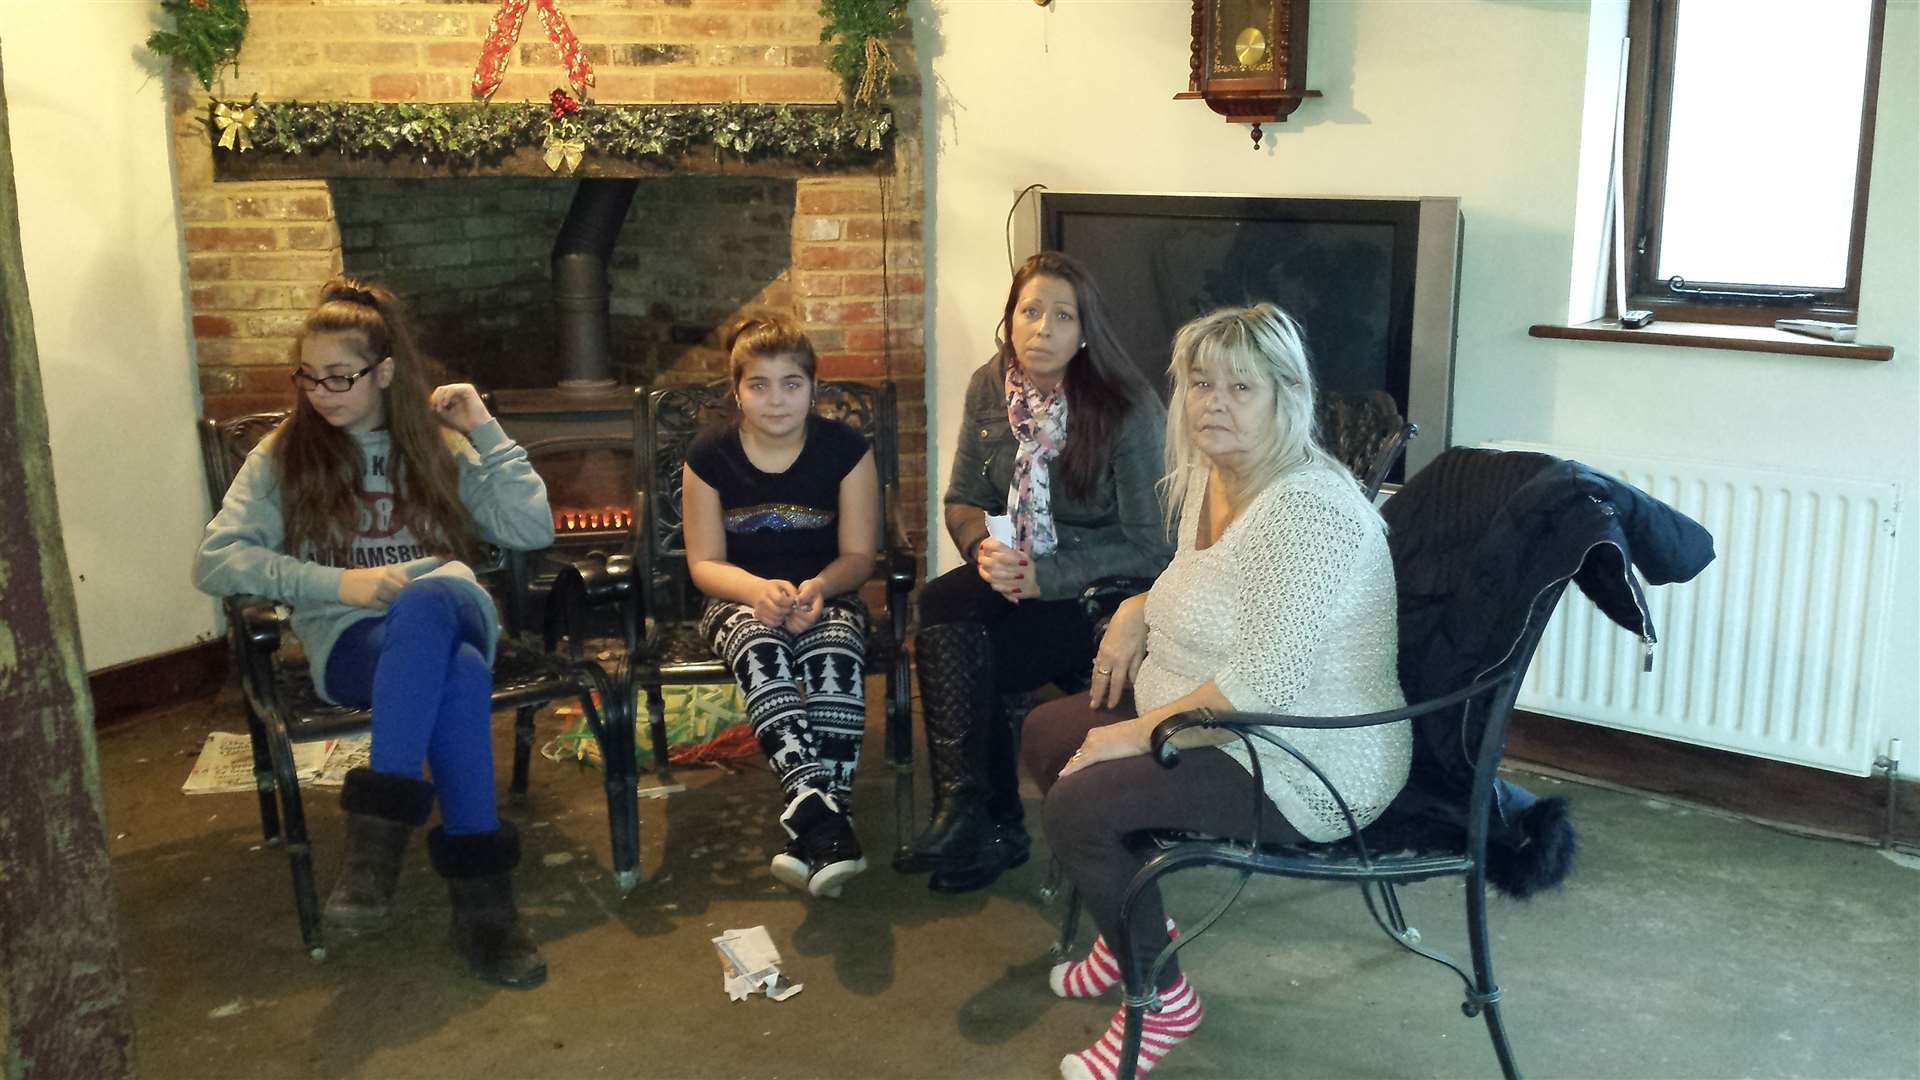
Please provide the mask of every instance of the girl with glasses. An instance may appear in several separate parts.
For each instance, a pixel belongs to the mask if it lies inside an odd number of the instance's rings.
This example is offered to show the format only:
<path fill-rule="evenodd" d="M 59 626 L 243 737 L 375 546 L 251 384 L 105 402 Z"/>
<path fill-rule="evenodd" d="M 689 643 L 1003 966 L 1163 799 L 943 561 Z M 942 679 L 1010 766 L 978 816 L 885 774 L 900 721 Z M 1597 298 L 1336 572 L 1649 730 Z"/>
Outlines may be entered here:
<path fill-rule="evenodd" d="M 470 383 L 430 387 L 426 360 L 416 348 L 399 299 L 386 289 L 339 277 L 326 283 L 296 345 L 296 398 L 291 415 L 248 456 L 207 531 L 194 565 L 196 586 L 212 594 L 254 593 L 287 604 L 323 699 L 372 710 L 371 764 L 349 772 L 342 794 L 348 825 L 346 866 L 323 911 L 328 925 L 351 934 L 387 926 L 405 846 L 438 803 L 441 821 L 427 836 L 432 863 L 449 884 L 455 947 L 483 979 L 514 988 L 544 982 L 546 966 L 518 919 L 510 878 L 520 854 L 517 833 L 496 812 L 490 731 L 493 652 L 499 633 L 495 606 L 472 572 L 488 543 L 526 551 L 550 546 L 554 534 L 545 488 L 522 448 L 505 435 Z"/>

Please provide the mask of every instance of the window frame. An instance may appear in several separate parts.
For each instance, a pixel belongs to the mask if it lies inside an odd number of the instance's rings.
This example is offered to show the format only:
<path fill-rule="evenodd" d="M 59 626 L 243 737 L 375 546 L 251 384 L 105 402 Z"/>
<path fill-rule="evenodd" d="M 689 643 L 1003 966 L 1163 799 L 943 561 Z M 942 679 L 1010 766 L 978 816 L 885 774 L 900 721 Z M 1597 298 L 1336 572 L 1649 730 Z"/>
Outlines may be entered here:
<path fill-rule="evenodd" d="M 1659 255 L 1659 231 L 1667 165 L 1676 28 L 1680 0 L 1630 0 L 1628 19 L 1630 45 L 1624 117 L 1623 194 L 1629 245 L 1627 275 L 1628 306 L 1655 311 L 1658 318 L 1674 321 L 1769 326 L 1778 318 L 1813 318 L 1854 323 L 1858 313 L 1877 97 L 1883 47 L 1886 0 L 1871 0 L 1854 194 L 1845 287 L 1820 294 L 1813 301 L 1790 299 L 1707 301 L 1673 295 L 1654 274 Z M 1690 286 L 1733 289 L 1765 288 L 1737 283 L 1689 282 Z M 1608 315 L 1618 316 L 1609 290 Z"/>

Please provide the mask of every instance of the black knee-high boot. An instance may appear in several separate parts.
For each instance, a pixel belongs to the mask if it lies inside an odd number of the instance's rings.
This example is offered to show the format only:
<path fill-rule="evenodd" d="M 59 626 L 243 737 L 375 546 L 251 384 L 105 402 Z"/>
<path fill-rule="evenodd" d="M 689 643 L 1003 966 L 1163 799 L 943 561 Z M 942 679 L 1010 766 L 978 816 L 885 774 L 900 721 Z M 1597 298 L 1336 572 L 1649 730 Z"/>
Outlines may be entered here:
<path fill-rule="evenodd" d="M 990 826 L 990 837 L 971 866 L 937 873 L 929 880 L 929 888 L 938 893 L 965 893 L 989 886 L 1005 871 L 1029 862 L 1031 841 L 1024 824 L 1024 807 L 1020 797 L 1018 768 L 1021 726 L 1036 702 L 1036 695 L 1030 691 L 999 695 L 998 706 L 991 718 L 987 742 L 987 781 L 984 807 Z"/>
<path fill-rule="evenodd" d="M 895 870 L 910 873 L 964 869 L 974 864 L 993 832 L 986 814 L 988 738 L 994 718 L 993 655 L 985 628 L 978 623 L 955 623 L 923 628 L 916 637 L 915 655 L 933 791 L 933 811 L 929 825 L 894 862 Z"/>
<path fill-rule="evenodd" d="M 434 867 L 447 882 L 452 909 L 450 943 L 476 974 L 487 981 L 515 989 L 536 987 L 546 980 L 547 966 L 520 920 L 512 889 L 512 872 L 520 860 L 519 836 L 513 825 L 502 821 L 495 832 L 450 836 L 439 826 L 428 833 L 429 850 Z"/>
<path fill-rule="evenodd" d="M 342 791 L 342 805 L 347 814 L 347 841 L 344 868 L 322 911 L 327 926 L 350 933 L 370 932 L 385 928 L 391 920 L 393 900 L 405 850 L 413 831 L 425 823 L 432 810 L 434 791 L 432 784 L 418 779 L 382 773 L 363 767 L 348 771 Z"/>

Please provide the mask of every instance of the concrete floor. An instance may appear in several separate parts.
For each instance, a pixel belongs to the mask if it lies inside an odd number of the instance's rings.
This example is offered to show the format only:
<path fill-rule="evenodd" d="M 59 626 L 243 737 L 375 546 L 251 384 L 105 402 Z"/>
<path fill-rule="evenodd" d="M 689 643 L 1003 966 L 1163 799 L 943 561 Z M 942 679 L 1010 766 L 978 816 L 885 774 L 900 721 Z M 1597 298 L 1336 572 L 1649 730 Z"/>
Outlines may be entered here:
<path fill-rule="evenodd" d="M 1045 853 L 982 895 L 942 898 L 885 867 L 892 840 L 889 774 L 870 767 L 861 785 L 862 831 L 875 867 L 839 901 L 802 900 L 773 882 L 765 866 L 776 847 L 775 785 L 761 770 L 683 769 L 688 791 L 642 805 L 644 884 L 623 901 L 611 890 L 599 773 L 535 759 L 530 805 L 516 812 L 528 850 L 520 881 L 523 910 L 552 967 L 549 983 L 533 992 L 496 991 L 473 980 L 445 948 L 446 896 L 416 847 L 401 885 L 402 921 L 381 939 L 335 942 L 325 963 L 311 963 L 300 949 L 283 852 L 262 848 L 252 795 L 182 796 L 178 790 L 207 730 L 241 730 L 234 694 L 148 713 L 101 736 L 113 859 L 137 1017 L 139 1070 L 147 1077 L 974 1077 L 1043 1077 L 1102 1030 L 1113 1003 L 1059 1002 L 1044 987 L 1054 913 L 1039 900 Z M 1920 863 L 1837 843 L 1805 839 L 1664 803 L 1540 778 L 1523 780 L 1575 800 L 1584 860 L 1563 894 L 1494 906 L 1495 955 L 1520 1068 L 1540 1077 L 1920 1077 Z M 1163 1077 L 1465 1077 L 1497 1073 L 1482 1023 L 1462 1018 L 1454 976 L 1397 950 L 1369 924 L 1352 888 L 1255 879 L 1233 912 L 1183 955 L 1209 1010 L 1204 1029 L 1156 1070 Z M 727 1002 L 710 938 L 728 927 L 767 926 L 804 991 L 786 1002 Z M 1403 894 L 1429 945 L 1464 953 L 1459 885 L 1433 882 Z M 342 850 L 337 798 L 323 790 L 308 801 L 323 893 Z M 1228 879 L 1202 871 L 1170 891 L 1175 918 L 1196 919 Z"/>

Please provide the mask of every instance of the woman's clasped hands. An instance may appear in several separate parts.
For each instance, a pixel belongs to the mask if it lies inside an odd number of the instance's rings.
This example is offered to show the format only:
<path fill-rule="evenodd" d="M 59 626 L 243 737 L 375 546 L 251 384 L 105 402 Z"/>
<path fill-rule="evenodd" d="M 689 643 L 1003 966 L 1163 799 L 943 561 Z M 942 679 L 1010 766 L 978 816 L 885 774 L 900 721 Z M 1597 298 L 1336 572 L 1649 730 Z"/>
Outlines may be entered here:
<path fill-rule="evenodd" d="M 787 581 L 770 579 L 764 581 L 752 604 L 755 617 L 765 626 L 782 628 L 791 633 L 799 633 L 813 626 L 819 618 L 824 606 L 824 597 L 818 579 L 810 579 L 796 586 Z"/>
<path fill-rule="evenodd" d="M 975 550 L 976 569 L 982 580 L 1003 597 L 1012 602 L 1039 597 L 1039 589 L 1032 561 L 1027 553 L 1017 548 L 1011 548 L 990 536 L 980 541 Z"/>

